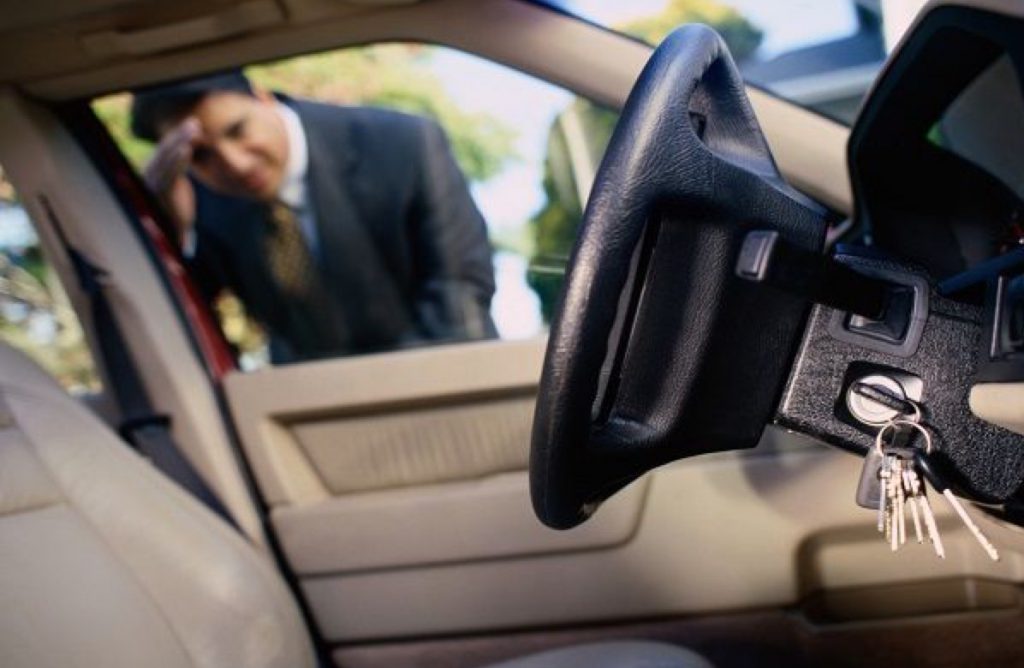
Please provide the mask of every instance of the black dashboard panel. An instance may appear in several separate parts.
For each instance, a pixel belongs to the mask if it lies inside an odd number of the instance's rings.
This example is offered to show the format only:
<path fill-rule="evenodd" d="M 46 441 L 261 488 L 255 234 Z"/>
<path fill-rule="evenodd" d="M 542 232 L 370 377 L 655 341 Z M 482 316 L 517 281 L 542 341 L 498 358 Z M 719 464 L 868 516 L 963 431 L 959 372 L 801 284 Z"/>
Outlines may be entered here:
<path fill-rule="evenodd" d="M 972 268 L 1020 243 L 1023 236 L 1019 228 L 1024 207 L 1024 154 L 1012 150 L 1018 144 L 1024 146 L 1024 103 L 1021 99 L 1021 74 L 1024 70 L 1024 22 L 967 8 L 951 7 L 935 9 L 906 43 L 879 80 L 852 133 L 849 148 L 850 171 L 861 218 L 878 246 L 924 267 L 939 280 Z"/>
<path fill-rule="evenodd" d="M 1024 380 L 1024 278 L 1024 213 L 1024 21 L 964 7 L 941 7 L 932 11 L 920 24 L 883 73 L 852 131 L 848 156 L 857 209 L 855 215 L 877 248 L 890 258 L 916 265 L 937 282 L 940 295 L 984 308 L 985 332 L 979 345 L 976 380 Z"/>
<path fill-rule="evenodd" d="M 850 393 L 865 379 L 883 377 L 909 398 L 910 384 L 937 451 L 933 456 L 958 492 L 974 500 L 1024 508 L 1024 436 L 982 420 L 972 412 L 968 397 L 976 383 L 991 381 L 1024 381 L 1024 85 L 1024 21 L 965 7 L 941 6 L 927 12 L 880 76 L 850 136 L 848 156 L 855 206 L 853 227 L 866 233 L 866 245 L 837 248 L 835 257 L 864 274 L 885 277 L 898 287 L 916 279 L 930 286 L 927 300 L 920 300 L 923 328 L 919 336 L 903 335 L 902 346 L 882 346 L 854 327 L 853 315 L 820 302 L 814 306 L 798 358 L 778 408 L 776 423 L 861 454 L 873 446 L 879 428 L 848 410 Z"/>

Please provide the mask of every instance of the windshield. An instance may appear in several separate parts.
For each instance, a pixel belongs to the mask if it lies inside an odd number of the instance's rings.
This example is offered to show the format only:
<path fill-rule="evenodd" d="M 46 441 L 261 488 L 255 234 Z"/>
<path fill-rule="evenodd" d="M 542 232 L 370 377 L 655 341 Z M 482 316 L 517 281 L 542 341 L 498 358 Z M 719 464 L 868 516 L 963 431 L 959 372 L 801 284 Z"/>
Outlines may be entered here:
<path fill-rule="evenodd" d="M 884 31 L 882 19 L 893 0 L 636 0 L 626 3 L 615 0 L 566 0 L 550 3 L 599 24 L 655 44 L 679 24 L 691 22 L 705 23 L 717 29 L 726 41 L 748 83 L 851 126 L 864 97 L 886 58 L 887 48 L 897 34 L 895 30 Z M 901 7 L 915 1 L 902 0 Z"/>

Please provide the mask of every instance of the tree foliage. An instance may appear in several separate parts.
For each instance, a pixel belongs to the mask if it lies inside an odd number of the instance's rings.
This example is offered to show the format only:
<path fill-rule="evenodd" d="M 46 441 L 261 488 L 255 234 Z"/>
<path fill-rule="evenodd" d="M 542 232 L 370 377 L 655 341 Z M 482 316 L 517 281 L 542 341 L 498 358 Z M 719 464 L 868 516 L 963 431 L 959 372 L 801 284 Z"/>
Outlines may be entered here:
<path fill-rule="evenodd" d="M 84 338 L 84 333 L 56 274 L 44 258 L 38 243 L 20 248 L 0 248 L 0 339 L 32 357 L 68 389 L 75 391 L 95 391 L 99 389 L 100 381 Z M 5 213 L 4 205 L 0 205 L 0 214 Z M 7 222 L 0 215 L 0 223 Z M 10 216 L 10 208 L 9 204 L 6 213 Z"/>
<path fill-rule="evenodd" d="M 556 120 L 548 135 L 543 181 L 546 203 L 530 221 L 533 238 L 533 253 L 527 278 L 529 286 L 537 293 L 541 306 L 541 315 L 547 323 L 551 320 L 561 288 L 570 250 L 574 243 L 582 215 L 584 202 L 578 188 L 576 171 L 580 169 L 594 170 L 610 138 L 618 117 L 615 112 L 578 97 Z M 582 145 L 570 149 L 570 143 L 582 138 Z M 577 131 L 573 132 L 566 128 L 574 125 Z M 585 164 L 579 164 L 582 151 Z"/>
<path fill-rule="evenodd" d="M 14 202 L 16 199 L 16 195 L 13 186 L 10 182 L 1 165 L 0 167 L 0 204 Z"/>
<path fill-rule="evenodd" d="M 721 34 L 736 61 L 742 61 L 751 56 L 763 40 L 763 32 L 756 27 L 734 9 L 714 0 L 670 0 L 665 9 L 658 14 L 619 26 L 619 30 L 654 44 L 660 43 L 674 28 L 686 23 L 702 23 L 712 27 Z"/>

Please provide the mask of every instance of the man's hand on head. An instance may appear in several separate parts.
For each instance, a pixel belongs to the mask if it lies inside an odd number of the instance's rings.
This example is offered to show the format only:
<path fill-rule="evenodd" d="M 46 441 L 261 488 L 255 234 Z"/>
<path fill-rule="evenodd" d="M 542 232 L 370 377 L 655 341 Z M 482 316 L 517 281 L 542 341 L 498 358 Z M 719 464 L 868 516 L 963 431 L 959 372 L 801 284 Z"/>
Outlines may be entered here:
<path fill-rule="evenodd" d="M 143 171 L 143 178 L 172 218 L 183 238 L 189 233 L 194 222 L 195 214 L 195 193 L 190 183 L 186 177 L 186 173 L 192 158 L 194 140 L 199 137 L 202 131 L 198 119 L 189 117 L 164 132 L 153 156 Z"/>

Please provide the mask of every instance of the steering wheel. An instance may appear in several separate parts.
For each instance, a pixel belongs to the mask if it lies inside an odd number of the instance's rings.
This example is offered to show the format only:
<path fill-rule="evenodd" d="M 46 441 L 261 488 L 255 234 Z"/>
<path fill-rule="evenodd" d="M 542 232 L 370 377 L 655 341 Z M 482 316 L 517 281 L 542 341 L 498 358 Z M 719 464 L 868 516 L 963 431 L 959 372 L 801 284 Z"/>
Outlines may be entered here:
<path fill-rule="evenodd" d="M 754 446 L 771 418 L 802 332 L 810 302 L 801 297 L 737 278 L 733 267 L 747 232 L 772 231 L 791 245 L 817 254 L 824 246 L 823 210 L 783 182 L 746 96 L 744 84 L 722 39 L 710 28 L 694 24 L 678 29 L 656 50 L 632 90 L 598 172 L 566 277 L 562 304 L 552 325 L 541 381 L 532 438 L 531 493 L 537 517 L 553 528 L 569 528 L 587 519 L 603 500 L 651 468 L 689 455 Z"/>

